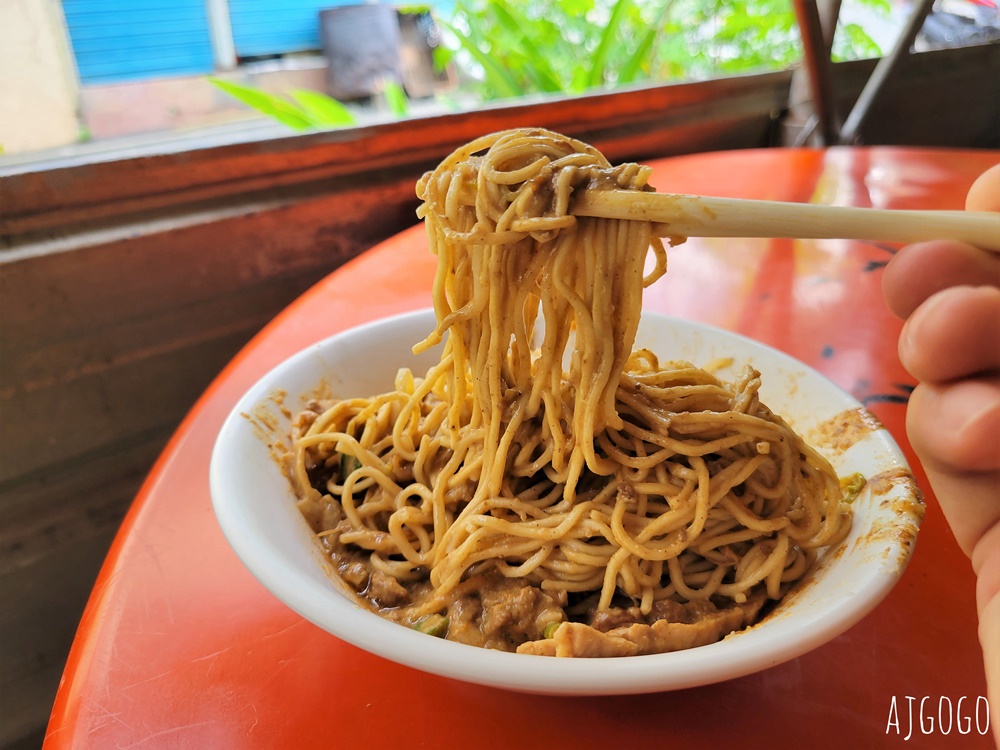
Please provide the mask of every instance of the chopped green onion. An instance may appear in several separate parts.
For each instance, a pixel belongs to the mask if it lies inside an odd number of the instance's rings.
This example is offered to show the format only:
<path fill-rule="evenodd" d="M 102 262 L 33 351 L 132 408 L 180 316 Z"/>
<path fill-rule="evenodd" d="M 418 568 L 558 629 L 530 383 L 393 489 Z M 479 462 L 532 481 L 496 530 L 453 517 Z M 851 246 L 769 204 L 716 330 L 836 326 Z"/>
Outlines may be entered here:
<path fill-rule="evenodd" d="M 433 614 L 421 617 L 412 625 L 413 629 L 426 634 L 438 637 L 443 637 L 446 633 L 449 625 L 449 621 L 448 617 L 438 614 Z"/>
<path fill-rule="evenodd" d="M 843 494 L 843 498 L 845 502 L 850 503 L 856 499 L 866 485 L 866 478 L 860 473 L 855 473 L 842 478 L 841 477 L 840 484 Z"/>
<path fill-rule="evenodd" d="M 351 473 L 361 468 L 361 463 L 355 456 L 347 454 L 341 454 L 341 463 L 340 467 L 341 475 L 341 481 L 345 480 Z"/>
<path fill-rule="evenodd" d="M 553 637 L 556 631 L 563 622 L 559 621 L 557 622 L 551 622 L 546 625 L 543 630 L 542 633 L 544 639 L 549 639 Z"/>

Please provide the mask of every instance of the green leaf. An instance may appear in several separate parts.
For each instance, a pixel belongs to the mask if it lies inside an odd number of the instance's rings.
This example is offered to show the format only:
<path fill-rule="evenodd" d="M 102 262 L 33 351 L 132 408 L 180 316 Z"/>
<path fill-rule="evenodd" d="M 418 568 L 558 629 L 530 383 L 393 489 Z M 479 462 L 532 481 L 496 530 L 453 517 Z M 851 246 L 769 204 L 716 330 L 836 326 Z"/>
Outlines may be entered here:
<path fill-rule="evenodd" d="M 665 0 L 653 23 L 645 33 L 636 49 L 626 62 L 618 74 L 617 83 L 621 85 L 634 82 L 641 71 L 648 71 L 651 66 L 654 55 L 653 47 L 657 37 L 666 22 L 674 0 Z"/>
<path fill-rule="evenodd" d="M 499 97 L 515 97 L 523 95 L 523 91 L 507 70 L 498 63 L 495 58 L 485 52 L 468 36 L 464 34 L 448 22 L 440 21 L 438 22 L 449 30 L 461 44 L 483 68 L 488 82 Z"/>
<path fill-rule="evenodd" d="M 570 92 L 575 93 L 581 93 L 587 89 L 589 85 L 589 71 L 581 67 L 574 71 L 572 80 L 570 84 Z"/>
<path fill-rule="evenodd" d="M 407 116 L 409 105 L 409 101 L 403 88 L 397 81 L 390 79 L 383 80 L 383 92 L 387 104 L 391 113 L 398 118 L 403 118 Z"/>
<path fill-rule="evenodd" d="M 439 45 L 433 48 L 432 54 L 433 66 L 434 70 L 439 73 L 447 69 L 448 65 L 454 60 L 454 50 L 443 45 Z"/>
<path fill-rule="evenodd" d="M 872 9 L 882 13 L 887 14 L 891 12 L 891 4 L 889 0 L 860 0 L 860 4 L 867 6 Z"/>
<path fill-rule="evenodd" d="M 616 83 L 622 85 L 633 83 L 639 75 L 640 71 L 646 69 L 657 33 L 656 29 L 649 29 L 643 37 L 639 45 L 619 72 Z"/>
<path fill-rule="evenodd" d="M 592 64 L 587 81 L 588 86 L 597 87 L 605 84 L 606 64 L 611 50 L 616 41 L 622 21 L 632 0 L 617 0 L 607 25 L 604 29 L 599 41 L 598 46 L 593 55 Z"/>
<path fill-rule="evenodd" d="M 530 34 L 537 26 L 502 0 L 492 0 L 491 9 L 500 26 L 516 40 L 526 64 L 524 69 L 525 73 L 539 89 L 545 92 L 554 92 L 563 91 L 564 87 L 549 64 L 547 55 L 541 52 Z"/>
<path fill-rule="evenodd" d="M 302 111 L 312 124 L 318 127 L 342 127 L 356 124 L 357 118 L 339 101 L 329 96 L 319 92 L 307 90 L 292 90 L 289 95 L 297 102 Z"/>
<path fill-rule="evenodd" d="M 313 125 L 306 116 L 292 104 L 279 96 L 267 93 L 254 88 L 215 78 L 208 78 L 209 82 L 226 93 L 254 109 L 279 121 L 294 129 L 300 130 L 309 129 Z"/>

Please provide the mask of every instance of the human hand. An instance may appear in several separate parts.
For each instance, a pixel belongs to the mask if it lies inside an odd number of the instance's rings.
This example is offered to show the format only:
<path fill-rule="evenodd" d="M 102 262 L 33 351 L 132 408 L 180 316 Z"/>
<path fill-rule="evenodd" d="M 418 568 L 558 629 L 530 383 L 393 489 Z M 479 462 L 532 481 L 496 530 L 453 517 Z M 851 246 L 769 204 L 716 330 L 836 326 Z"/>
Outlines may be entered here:
<path fill-rule="evenodd" d="M 933 490 L 961 548 L 970 556 L 977 578 L 977 602 L 988 683 L 994 707 L 1000 705 L 1000 256 L 960 242 L 938 241 L 911 245 L 901 250 L 886 267 L 882 290 L 891 311 L 905 321 L 898 345 L 901 363 L 919 383 L 909 399 L 906 423 L 909 440 L 926 471 Z M 966 210 L 1000 211 L 1000 164 L 983 173 L 968 192 Z M 993 728 L 1000 745 L 1000 721 Z"/>
<path fill-rule="evenodd" d="M 891 311 L 906 321 L 899 340 L 899 356 L 905 368 L 920 382 L 908 403 L 907 430 L 914 449 L 923 464 L 960 546 L 976 562 L 976 548 L 988 533 L 1000 534 L 1000 256 L 957 242 L 938 241 L 910 245 L 895 256 L 886 269 L 882 287 Z M 1000 164 L 980 176 L 968 194 L 968 210 L 1000 210 Z M 994 541 L 1000 548 L 1000 535 Z"/>

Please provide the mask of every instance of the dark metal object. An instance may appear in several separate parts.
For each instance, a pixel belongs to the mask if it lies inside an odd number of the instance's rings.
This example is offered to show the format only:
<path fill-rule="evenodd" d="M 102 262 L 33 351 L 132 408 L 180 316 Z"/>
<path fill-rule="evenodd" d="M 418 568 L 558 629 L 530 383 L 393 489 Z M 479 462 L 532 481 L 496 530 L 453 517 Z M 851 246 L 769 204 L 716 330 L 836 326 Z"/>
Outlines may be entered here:
<path fill-rule="evenodd" d="M 829 60 L 832 50 L 833 44 L 842 4 L 842 0 L 817 0 L 825 48 L 825 59 Z"/>
<path fill-rule="evenodd" d="M 395 7 L 387 4 L 341 6 L 319 12 L 322 49 L 329 63 L 328 88 L 330 95 L 338 99 L 348 100 L 369 97 L 383 90 L 386 79 L 399 83 L 403 80 L 400 52 L 400 27 Z"/>
<path fill-rule="evenodd" d="M 860 135 L 860 131 L 864 124 L 876 99 L 903 58 L 908 54 L 913 43 L 933 5 L 934 0 L 919 0 L 915 5 L 892 51 L 880 60 L 854 105 L 841 130 L 839 141 L 842 145 L 858 142 Z"/>

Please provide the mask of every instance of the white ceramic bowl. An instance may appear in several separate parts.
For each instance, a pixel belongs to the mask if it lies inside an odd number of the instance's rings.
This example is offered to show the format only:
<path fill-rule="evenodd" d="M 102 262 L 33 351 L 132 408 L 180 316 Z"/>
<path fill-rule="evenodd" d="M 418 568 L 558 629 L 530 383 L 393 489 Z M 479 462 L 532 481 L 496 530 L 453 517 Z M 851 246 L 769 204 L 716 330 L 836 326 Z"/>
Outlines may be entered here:
<path fill-rule="evenodd" d="M 734 678 L 784 662 L 825 643 L 857 622 L 883 599 L 901 575 L 912 551 L 924 507 L 903 455 L 887 431 L 853 399 L 822 376 L 782 353 L 726 331 L 660 315 L 644 315 L 636 344 L 653 350 L 662 360 L 683 359 L 701 366 L 719 357 L 733 358 L 736 365 L 748 361 L 763 373 L 762 400 L 831 460 L 841 477 L 860 471 L 870 482 L 854 503 L 855 517 L 850 537 L 839 547 L 824 554 L 809 576 L 763 622 L 714 644 L 675 653 L 602 659 L 562 659 L 491 651 L 434 638 L 379 618 L 339 594 L 295 504 L 290 487 L 274 459 L 275 446 L 280 447 L 292 413 L 324 387 L 334 396 L 372 395 L 392 388 L 395 371 L 404 365 L 420 375 L 439 357 L 437 350 L 415 357 L 410 347 L 434 327 L 432 311 L 421 311 L 367 324 L 313 345 L 273 369 L 242 398 L 221 429 L 211 461 L 211 492 L 216 515 L 228 541 L 253 575 L 287 606 L 337 637 L 393 661 L 460 680 L 528 692 L 559 694 L 622 694 L 686 688 Z"/>

